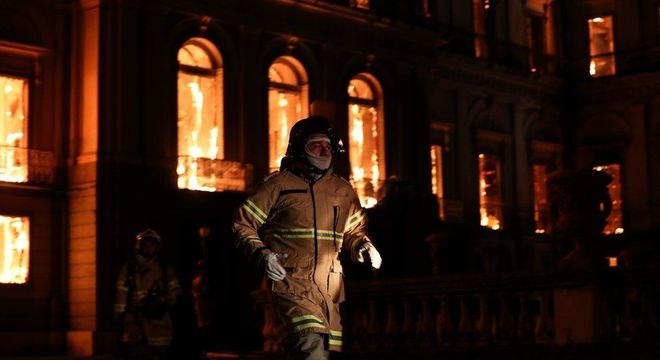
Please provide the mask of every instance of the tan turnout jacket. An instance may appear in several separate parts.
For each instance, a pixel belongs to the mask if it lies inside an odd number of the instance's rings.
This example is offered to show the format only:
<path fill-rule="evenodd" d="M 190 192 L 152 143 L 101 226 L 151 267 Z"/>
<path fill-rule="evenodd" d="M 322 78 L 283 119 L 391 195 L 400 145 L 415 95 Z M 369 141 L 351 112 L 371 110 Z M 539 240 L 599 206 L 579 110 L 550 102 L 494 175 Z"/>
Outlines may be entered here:
<path fill-rule="evenodd" d="M 139 305 L 147 295 L 150 290 L 160 289 L 164 292 L 164 301 L 171 305 L 181 293 L 180 285 L 172 267 L 166 265 L 167 274 L 162 274 L 163 267 L 157 258 L 149 259 L 138 258 L 134 263 L 123 264 L 116 286 L 117 290 L 114 308 L 116 318 L 124 316 L 122 321 L 123 341 L 130 342 L 126 337 L 128 331 L 133 328 L 146 340 L 146 344 L 155 348 L 169 347 L 172 339 L 173 327 L 169 311 L 160 317 L 151 319 L 145 318 L 139 309 Z"/>
<path fill-rule="evenodd" d="M 248 198 L 236 212 L 233 225 L 237 238 L 237 247 L 251 260 L 260 265 L 264 255 L 271 251 L 289 255 L 280 261 L 288 273 L 283 281 L 272 281 L 271 287 L 276 312 L 283 330 L 282 339 L 286 341 L 293 337 L 313 333 L 328 334 L 328 348 L 340 352 L 342 344 L 339 304 L 344 300 L 343 273 L 338 256 L 340 251 L 348 251 L 355 262 L 359 246 L 369 240 L 364 232 L 366 218 L 355 192 L 347 181 L 330 171 L 312 184 L 287 169 L 269 176 L 255 194 Z"/>

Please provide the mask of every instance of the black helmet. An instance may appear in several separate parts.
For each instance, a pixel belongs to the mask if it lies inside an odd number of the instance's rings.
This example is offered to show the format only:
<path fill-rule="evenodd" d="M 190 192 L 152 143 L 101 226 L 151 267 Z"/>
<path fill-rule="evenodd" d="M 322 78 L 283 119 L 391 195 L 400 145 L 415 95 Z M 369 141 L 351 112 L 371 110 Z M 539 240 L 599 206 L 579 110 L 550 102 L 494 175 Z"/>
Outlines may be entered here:
<path fill-rule="evenodd" d="M 142 251 L 142 247 L 146 241 L 154 241 L 157 245 L 157 251 L 159 251 L 161 243 L 161 238 L 159 234 L 154 230 L 150 228 L 140 232 L 136 237 L 136 251 L 139 255 Z"/>
<path fill-rule="evenodd" d="M 332 153 L 333 155 L 345 152 L 344 147 L 342 142 L 336 134 L 329 120 L 320 116 L 311 116 L 295 123 L 291 129 L 289 139 L 286 155 L 288 157 L 298 158 L 304 155 L 304 147 L 306 139 L 313 134 L 320 133 L 326 135 L 331 140 Z"/>

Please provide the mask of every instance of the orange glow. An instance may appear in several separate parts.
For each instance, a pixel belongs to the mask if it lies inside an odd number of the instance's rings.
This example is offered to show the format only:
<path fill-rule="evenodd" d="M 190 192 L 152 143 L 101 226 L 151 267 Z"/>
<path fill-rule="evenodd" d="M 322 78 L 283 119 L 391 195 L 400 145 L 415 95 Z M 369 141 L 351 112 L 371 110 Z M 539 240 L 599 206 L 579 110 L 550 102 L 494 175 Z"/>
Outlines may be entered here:
<path fill-rule="evenodd" d="M 438 201 L 439 209 L 439 215 L 440 219 L 445 219 L 445 213 L 443 203 L 444 198 L 443 179 L 443 156 L 442 151 L 443 149 L 441 145 L 431 145 L 431 177 L 432 193 L 436 195 Z"/>
<path fill-rule="evenodd" d="M 502 209 L 502 204 L 500 178 L 500 165 L 499 161 L 496 157 L 491 155 L 479 154 L 479 188 L 480 210 L 480 225 L 495 230 L 501 229 Z"/>
<path fill-rule="evenodd" d="M 290 129 L 297 120 L 308 116 L 308 88 L 306 84 L 306 72 L 300 63 L 291 56 L 284 56 L 275 60 L 268 72 L 269 82 L 269 167 L 271 172 L 279 169 L 281 160 L 285 155 L 288 144 L 288 137 Z"/>
<path fill-rule="evenodd" d="M 618 265 L 618 258 L 616 257 L 608 257 L 608 263 L 609 267 L 617 267 Z"/>
<path fill-rule="evenodd" d="M 352 0 L 352 5 L 357 8 L 360 9 L 369 10 L 370 8 L 370 0 Z"/>
<path fill-rule="evenodd" d="M 603 171 L 612 177 L 612 181 L 608 185 L 608 189 L 612 204 L 612 208 L 605 227 L 602 233 L 607 235 L 616 234 L 623 234 L 624 232 L 622 217 L 622 201 L 620 169 L 620 164 L 610 164 L 608 165 L 597 166 L 592 169 L 599 171 Z"/>
<path fill-rule="evenodd" d="M 590 53 L 589 74 L 593 77 L 612 75 L 616 74 L 616 68 L 614 52 L 613 27 L 613 23 L 612 16 L 597 17 L 588 19 L 590 47 Z"/>
<path fill-rule="evenodd" d="M 178 161 L 176 170 L 178 177 L 177 184 L 179 188 L 206 191 L 245 190 L 245 179 L 240 177 L 246 175 L 242 165 L 222 160 L 224 156 L 224 124 L 221 57 L 211 42 L 201 38 L 193 38 L 186 42 L 180 49 L 177 57 L 180 67 L 178 76 Z"/>
<path fill-rule="evenodd" d="M 533 181 L 534 203 L 534 211 L 535 233 L 540 234 L 544 234 L 550 230 L 550 214 L 548 205 L 547 188 L 546 182 L 547 180 L 547 165 L 533 165 Z"/>
<path fill-rule="evenodd" d="M 3 119 L 0 122 L 0 181 L 23 183 L 28 181 L 27 144 L 27 120 L 28 98 L 28 79 L 9 77 L 0 75 L 0 117 Z"/>
<path fill-rule="evenodd" d="M 488 0 L 473 0 L 473 30 L 475 34 L 475 56 L 478 58 L 485 58 L 488 56 L 488 52 L 486 40 L 485 36 L 486 32 L 485 16 L 486 12 L 490 9 L 490 4 Z"/>
<path fill-rule="evenodd" d="M 379 104 L 375 89 L 375 79 L 371 79 L 366 73 L 361 76 L 354 78 L 350 83 L 348 88 L 349 98 L 349 150 L 351 169 L 351 182 L 357 193 L 363 207 L 369 208 L 375 205 L 377 201 L 377 192 L 383 181 L 384 169 L 382 151 L 382 134 L 380 130 L 382 123 L 378 110 Z"/>
<path fill-rule="evenodd" d="M 7 283 L 22 284 L 27 282 L 29 262 L 29 221 L 27 217 L 22 217 L 0 216 L 0 283 Z"/>

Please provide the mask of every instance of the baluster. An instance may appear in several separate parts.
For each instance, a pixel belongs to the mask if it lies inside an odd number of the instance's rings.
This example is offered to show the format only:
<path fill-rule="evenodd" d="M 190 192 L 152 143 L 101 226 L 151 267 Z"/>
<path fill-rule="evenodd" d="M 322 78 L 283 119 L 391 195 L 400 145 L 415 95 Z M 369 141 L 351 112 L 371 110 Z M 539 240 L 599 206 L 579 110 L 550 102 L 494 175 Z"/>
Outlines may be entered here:
<path fill-rule="evenodd" d="M 262 329 L 262 334 L 264 338 L 263 350 L 266 352 L 275 352 L 280 350 L 280 348 L 277 334 L 279 333 L 279 327 L 275 317 L 272 302 L 268 299 L 263 305 L 264 317 L 264 323 Z"/>
<path fill-rule="evenodd" d="M 468 299 L 467 295 L 459 295 L 460 312 L 458 330 L 460 338 L 459 345 L 464 346 L 469 345 L 472 339 L 473 323 L 473 319 L 470 308 L 468 303 Z"/>
<path fill-rule="evenodd" d="M 621 310 L 617 324 L 617 334 L 620 340 L 628 343 L 631 339 L 632 319 L 630 305 L 630 291 L 624 289 L 623 303 L 623 307 Z"/>
<path fill-rule="evenodd" d="M 500 340 L 510 341 L 511 337 L 512 323 L 512 318 L 509 306 L 510 308 L 509 295 L 502 293 L 499 296 L 500 308 L 499 315 L 497 323 L 497 339 Z"/>
<path fill-rule="evenodd" d="M 539 305 L 539 313 L 536 319 L 535 330 L 535 338 L 534 342 L 538 344 L 549 344 L 553 342 L 552 335 L 551 323 L 550 314 L 550 291 L 544 290 L 538 295 Z"/>
<path fill-rule="evenodd" d="M 517 294 L 520 303 L 519 309 L 517 329 L 517 336 L 519 342 L 527 343 L 531 342 L 533 333 L 532 325 L 531 320 L 529 313 L 529 297 L 528 293 L 525 292 Z"/>
<path fill-rule="evenodd" d="M 403 332 L 402 342 L 407 346 L 412 346 L 415 342 L 415 333 L 416 317 L 413 311 L 413 299 L 409 297 L 405 297 L 402 299 L 403 307 Z"/>
<path fill-rule="evenodd" d="M 431 346 L 434 329 L 434 319 L 432 315 L 431 302 L 429 296 L 421 296 L 419 299 L 421 306 L 421 320 L 419 323 L 418 333 L 418 337 L 420 340 L 420 345 L 427 348 Z"/>
<path fill-rule="evenodd" d="M 358 299 L 354 299 L 351 303 L 347 309 L 352 313 L 350 327 L 351 331 L 350 338 L 350 348 L 357 350 L 364 348 L 364 344 L 366 340 L 364 337 L 365 330 L 367 327 L 367 315 L 364 309 L 364 303 Z"/>
<path fill-rule="evenodd" d="M 489 345 L 491 342 L 491 338 L 492 324 L 491 319 L 492 315 L 489 310 L 489 305 L 488 301 L 489 299 L 488 294 L 483 293 L 478 295 L 479 307 L 479 317 L 477 321 L 477 328 L 476 328 L 478 339 L 478 344 L 483 346 L 484 345 Z"/>
<path fill-rule="evenodd" d="M 383 342 L 386 347 L 394 347 L 397 343 L 397 339 L 399 331 L 399 327 L 397 321 L 395 306 L 395 300 L 392 298 L 388 298 L 386 301 L 386 320 L 384 332 L 384 338 Z"/>
<path fill-rule="evenodd" d="M 631 336 L 632 340 L 638 340 L 642 335 L 644 331 L 643 314 L 643 290 L 641 284 L 632 289 L 629 299 L 630 324 Z"/>
<path fill-rule="evenodd" d="M 436 297 L 438 304 L 436 315 L 435 332 L 436 330 L 436 340 L 439 346 L 445 346 L 449 344 L 451 340 L 453 333 L 453 324 L 451 319 L 449 303 L 449 296 L 445 294 Z"/>
<path fill-rule="evenodd" d="M 646 316 L 650 329 L 651 334 L 656 334 L 660 331 L 657 320 L 658 310 L 656 305 L 659 304 L 658 300 L 658 290 L 660 290 L 660 287 L 651 285 L 650 284 L 648 293 L 646 295 Z"/>
<path fill-rule="evenodd" d="M 368 317 L 367 338 L 366 347 L 373 349 L 378 347 L 381 340 L 380 325 L 378 317 L 377 305 L 375 299 L 370 299 L 368 302 Z"/>

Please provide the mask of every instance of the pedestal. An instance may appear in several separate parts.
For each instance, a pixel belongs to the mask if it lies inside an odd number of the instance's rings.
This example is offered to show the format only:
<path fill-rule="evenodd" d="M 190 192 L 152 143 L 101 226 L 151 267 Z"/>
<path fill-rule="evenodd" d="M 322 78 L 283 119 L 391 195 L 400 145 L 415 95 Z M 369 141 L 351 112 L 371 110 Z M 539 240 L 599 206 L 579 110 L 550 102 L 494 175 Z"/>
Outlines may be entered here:
<path fill-rule="evenodd" d="M 610 329 L 610 324 L 606 301 L 603 293 L 598 289 L 594 287 L 574 287 L 572 288 L 563 288 L 554 290 L 554 313 L 555 343 L 559 345 L 575 343 L 593 343 L 607 340 Z"/>

